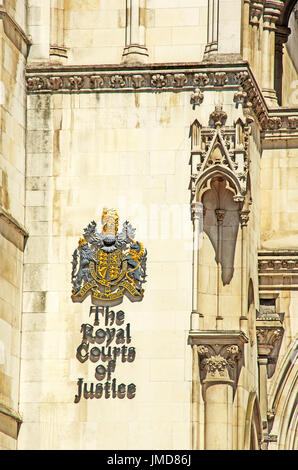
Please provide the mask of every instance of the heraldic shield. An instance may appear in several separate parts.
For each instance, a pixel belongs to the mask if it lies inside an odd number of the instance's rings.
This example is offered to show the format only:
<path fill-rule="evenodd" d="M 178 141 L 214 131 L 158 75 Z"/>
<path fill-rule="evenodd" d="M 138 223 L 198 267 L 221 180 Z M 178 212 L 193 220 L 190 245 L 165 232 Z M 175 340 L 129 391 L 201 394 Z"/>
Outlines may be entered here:
<path fill-rule="evenodd" d="M 122 303 L 124 294 L 133 302 L 142 301 L 144 293 L 143 285 L 146 281 L 146 269 L 147 251 L 140 242 L 134 240 L 135 230 L 127 220 L 123 225 L 122 231 L 118 234 L 118 222 L 119 218 L 117 212 L 113 209 L 104 208 L 102 215 L 102 231 L 98 233 L 96 221 L 92 221 L 84 231 L 84 236 L 79 240 L 77 249 L 73 252 L 72 271 L 72 302 L 83 302 L 87 296 L 91 295 L 92 304 L 98 306 L 114 306 Z"/>

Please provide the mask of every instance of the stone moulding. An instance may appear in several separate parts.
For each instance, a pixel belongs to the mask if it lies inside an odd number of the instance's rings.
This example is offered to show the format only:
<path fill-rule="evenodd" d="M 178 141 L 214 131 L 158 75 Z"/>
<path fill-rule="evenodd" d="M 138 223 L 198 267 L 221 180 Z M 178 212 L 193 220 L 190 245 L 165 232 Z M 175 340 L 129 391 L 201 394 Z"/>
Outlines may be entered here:
<path fill-rule="evenodd" d="M 150 64 L 134 66 L 113 65 L 109 66 L 50 66 L 46 64 L 28 66 L 26 73 L 26 86 L 28 94 L 59 93 L 73 93 L 146 91 L 156 92 L 167 91 L 194 91 L 221 88 L 235 90 L 235 99 L 239 106 L 239 98 L 242 105 L 254 114 L 266 139 L 267 130 L 269 139 L 274 135 L 282 136 L 285 131 L 290 137 L 294 134 L 297 138 L 298 109 L 278 108 L 269 110 L 264 99 L 261 91 L 247 62 L 240 62 L 232 64 L 220 63 L 176 64 Z M 239 89 L 241 93 L 241 100 L 239 96 Z"/>
<path fill-rule="evenodd" d="M 259 285 L 260 291 L 273 290 L 298 290 L 298 251 L 294 250 L 288 251 L 277 251 L 259 252 L 258 259 Z"/>
<path fill-rule="evenodd" d="M 0 20 L 3 20 L 4 31 L 7 37 L 11 40 L 18 50 L 22 53 L 25 58 L 28 56 L 29 49 L 32 43 L 30 39 L 19 25 L 14 19 L 6 10 L 1 4 L 0 7 Z"/>

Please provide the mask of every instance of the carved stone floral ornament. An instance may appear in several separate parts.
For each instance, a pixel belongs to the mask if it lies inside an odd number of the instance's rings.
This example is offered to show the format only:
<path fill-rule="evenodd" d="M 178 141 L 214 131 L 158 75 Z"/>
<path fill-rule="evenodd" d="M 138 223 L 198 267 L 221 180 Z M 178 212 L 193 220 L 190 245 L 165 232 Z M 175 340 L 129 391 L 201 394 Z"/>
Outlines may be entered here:
<path fill-rule="evenodd" d="M 223 345 L 225 346 L 214 344 L 216 345 L 202 345 L 198 346 L 198 352 L 200 359 L 200 368 L 204 375 L 205 375 L 205 379 L 213 378 L 217 377 L 230 379 L 232 376 L 232 369 L 234 369 L 241 355 L 240 349 L 237 344 L 227 345 Z"/>

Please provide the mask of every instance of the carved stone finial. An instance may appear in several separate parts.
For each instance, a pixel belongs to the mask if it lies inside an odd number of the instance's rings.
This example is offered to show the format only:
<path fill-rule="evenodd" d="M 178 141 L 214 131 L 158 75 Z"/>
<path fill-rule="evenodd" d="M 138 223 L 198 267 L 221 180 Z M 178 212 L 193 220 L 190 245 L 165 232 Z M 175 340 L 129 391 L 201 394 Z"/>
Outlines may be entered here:
<path fill-rule="evenodd" d="M 242 89 L 244 88 L 240 86 L 237 92 L 235 92 L 234 96 L 234 100 L 236 104 L 236 108 L 237 107 L 241 104 L 243 106 L 247 98 L 247 93 Z"/>
<path fill-rule="evenodd" d="M 191 94 L 191 98 L 190 101 L 193 106 L 193 108 L 194 110 L 195 106 L 199 106 L 202 102 L 204 98 L 204 96 L 200 89 L 199 88 L 195 88 L 194 92 Z"/>
<path fill-rule="evenodd" d="M 222 106 L 223 105 L 217 105 L 216 104 L 215 109 L 210 115 L 210 119 L 214 124 L 215 127 L 219 127 L 223 126 L 227 118 L 227 115 L 225 111 L 223 111 Z"/>

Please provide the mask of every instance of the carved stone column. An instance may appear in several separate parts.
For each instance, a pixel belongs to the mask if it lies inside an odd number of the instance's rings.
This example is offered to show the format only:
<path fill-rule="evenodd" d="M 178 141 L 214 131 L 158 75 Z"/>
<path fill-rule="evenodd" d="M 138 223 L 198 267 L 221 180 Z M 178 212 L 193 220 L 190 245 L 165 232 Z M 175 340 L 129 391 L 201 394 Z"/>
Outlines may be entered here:
<path fill-rule="evenodd" d="M 275 59 L 274 82 L 275 89 L 279 105 L 282 105 L 282 86 L 283 64 L 283 46 L 287 41 L 290 33 L 290 29 L 286 27 L 278 25 L 275 35 Z"/>
<path fill-rule="evenodd" d="M 208 11 L 207 34 L 207 43 L 205 47 L 205 54 L 208 54 L 217 51 L 218 47 L 218 16 L 219 4 L 219 0 L 208 0 Z"/>
<path fill-rule="evenodd" d="M 281 8 L 285 5 L 281 0 L 266 0 L 264 6 L 263 20 L 262 53 L 262 89 L 269 106 L 277 106 L 277 97 L 274 88 L 274 69 L 275 47 L 275 33 L 276 29 L 275 25 L 279 17 Z"/>
<path fill-rule="evenodd" d="M 147 62 L 148 56 L 148 51 L 145 45 L 145 32 L 146 26 L 145 22 L 146 0 L 126 0 L 126 45 L 123 52 L 122 63 L 143 63 Z"/>
<path fill-rule="evenodd" d="M 217 305 L 216 324 L 216 328 L 219 330 L 223 328 L 223 319 L 221 309 L 221 286 L 222 282 L 220 272 L 221 274 L 222 255 L 222 251 L 223 229 L 223 223 L 226 211 L 223 209 L 217 209 L 215 210 L 217 221 Z"/>
<path fill-rule="evenodd" d="M 284 330 L 279 315 L 275 311 L 275 307 L 264 310 L 260 309 L 260 313 L 256 319 L 256 330 L 258 349 L 259 380 L 259 386 L 260 408 L 264 433 L 264 436 L 268 435 L 268 396 L 267 389 L 268 367 L 269 363 L 273 360 L 273 349 L 280 345 L 283 335 Z"/>
<path fill-rule="evenodd" d="M 247 313 L 247 225 L 249 220 L 249 216 L 250 210 L 241 210 L 239 213 L 241 229 L 241 307 L 240 324 L 240 328 L 247 333 L 247 320 L 248 322 Z"/>
<path fill-rule="evenodd" d="M 242 331 L 225 332 L 223 331 L 201 331 L 199 332 L 190 332 L 189 340 L 199 357 L 199 369 L 202 386 L 204 405 L 205 450 L 233 450 L 233 396 L 242 362 L 244 344 L 249 341 Z"/>
<path fill-rule="evenodd" d="M 200 235 L 202 231 L 203 217 L 203 207 L 202 203 L 194 202 L 191 206 L 193 226 L 193 254 L 192 269 L 193 273 L 192 280 L 192 304 L 191 327 L 192 330 L 196 330 L 200 329 L 200 316 L 198 308 L 198 289 L 199 267 L 199 257 L 200 239 Z"/>
<path fill-rule="evenodd" d="M 67 50 L 64 45 L 64 0 L 51 0 L 51 11 L 50 48 L 50 58 L 54 59 L 58 59 L 67 58 Z"/>
<path fill-rule="evenodd" d="M 251 33 L 250 38 L 250 60 L 253 67 L 257 74 L 259 79 L 261 79 L 261 62 L 260 37 L 262 29 L 262 17 L 264 6 L 264 0 L 255 0 L 250 2 L 249 19 Z"/>

